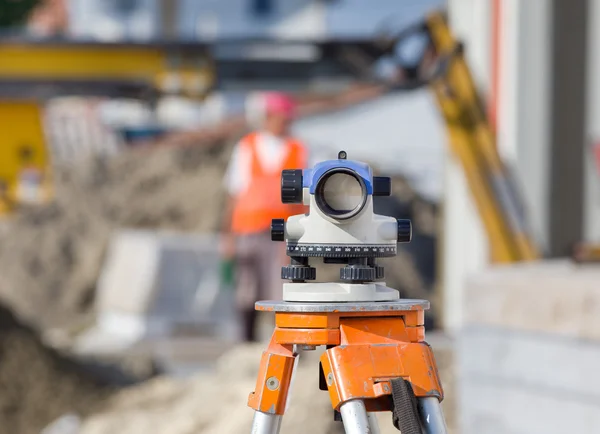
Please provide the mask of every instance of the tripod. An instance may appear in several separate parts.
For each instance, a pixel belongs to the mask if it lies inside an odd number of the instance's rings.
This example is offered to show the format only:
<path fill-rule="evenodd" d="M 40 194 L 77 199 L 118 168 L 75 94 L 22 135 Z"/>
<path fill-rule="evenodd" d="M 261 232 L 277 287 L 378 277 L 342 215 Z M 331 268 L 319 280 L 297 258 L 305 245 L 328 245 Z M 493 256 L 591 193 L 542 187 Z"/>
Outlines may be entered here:
<path fill-rule="evenodd" d="M 380 433 L 374 412 L 392 411 L 394 425 L 404 434 L 445 434 L 446 428 L 440 404 L 443 394 L 432 350 L 424 340 L 424 310 L 430 306 L 426 300 L 394 300 L 373 302 L 334 302 L 314 303 L 263 301 L 256 303 L 256 310 L 274 312 L 276 326 L 267 350 L 263 353 L 255 389 L 250 395 L 248 403 L 255 411 L 252 434 L 278 434 L 286 405 L 288 392 L 299 346 L 310 350 L 324 344 L 327 348 L 320 360 L 320 389 L 328 391 L 336 416 L 341 418 L 346 434 Z"/>

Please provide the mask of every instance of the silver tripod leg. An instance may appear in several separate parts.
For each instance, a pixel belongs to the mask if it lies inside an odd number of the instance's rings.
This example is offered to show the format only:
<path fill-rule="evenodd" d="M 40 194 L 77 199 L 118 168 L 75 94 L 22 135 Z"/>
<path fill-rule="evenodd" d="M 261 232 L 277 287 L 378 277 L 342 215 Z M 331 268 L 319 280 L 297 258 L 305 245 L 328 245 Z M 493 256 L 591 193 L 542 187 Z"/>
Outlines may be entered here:
<path fill-rule="evenodd" d="M 344 429 L 346 434 L 370 434 L 372 433 L 369 422 L 369 419 L 364 402 L 358 399 L 356 399 L 343 403 L 340 408 Z"/>
<path fill-rule="evenodd" d="M 418 398 L 418 406 L 421 422 L 424 428 L 424 434 L 447 434 L 447 429 L 441 406 L 439 401 L 436 397 Z"/>
<path fill-rule="evenodd" d="M 255 411 L 252 425 L 251 434 L 279 434 L 282 419 L 282 415 L 270 414 L 264 413 L 259 411 Z"/>
<path fill-rule="evenodd" d="M 374 434 L 380 434 L 380 431 L 378 421 L 375 412 L 368 412 L 368 419 L 371 432 L 369 433 Z"/>

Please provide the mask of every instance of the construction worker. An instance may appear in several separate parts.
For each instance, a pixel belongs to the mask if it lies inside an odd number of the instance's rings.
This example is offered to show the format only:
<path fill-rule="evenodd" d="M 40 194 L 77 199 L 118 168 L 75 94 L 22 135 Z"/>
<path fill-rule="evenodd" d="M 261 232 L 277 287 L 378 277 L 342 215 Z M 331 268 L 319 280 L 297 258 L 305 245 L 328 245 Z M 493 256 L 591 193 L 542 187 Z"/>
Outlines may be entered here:
<path fill-rule="evenodd" d="M 290 136 L 290 129 L 295 113 L 295 102 L 286 94 L 273 92 L 263 94 L 259 97 L 257 106 L 251 108 L 253 117 L 257 115 L 261 125 L 258 130 L 245 136 L 234 148 L 225 179 L 225 185 L 229 198 L 225 213 L 223 232 L 223 255 L 234 262 L 234 283 L 236 291 L 236 304 L 240 315 L 244 341 L 257 341 L 255 328 L 257 315 L 253 304 L 260 299 L 281 300 L 281 268 L 285 259 L 285 251 L 281 243 L 272 242 L 270 238 L 270 225 L 273 218 L 285 218 L 305 211 L 303 205 L 282 205 L 280 189 L 281 170 L 286 169 L 303 169 L 307 163 L 307 151 L 304 145 Z"/>

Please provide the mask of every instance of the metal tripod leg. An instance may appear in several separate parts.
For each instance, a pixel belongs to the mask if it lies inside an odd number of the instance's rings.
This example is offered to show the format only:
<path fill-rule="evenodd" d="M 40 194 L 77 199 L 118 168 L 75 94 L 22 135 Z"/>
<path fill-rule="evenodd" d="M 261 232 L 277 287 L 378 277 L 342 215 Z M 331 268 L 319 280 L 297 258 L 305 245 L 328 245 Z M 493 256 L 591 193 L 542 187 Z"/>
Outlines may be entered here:
<path fill-rule="evenodd" d="M 368 412 L 368 417 L 370 429 L 371 434 L 380 434 L 380 431 L 378 421 L 375 412 Z"/>
<path fill-rule="evenodd" d="M 346 402 L 340 406 L 340 411 L 342 418 L 344 429 L 346 434 L 370 434 L 373 432 L 370 427 L 369 419 L 364 402 L 358 399 L 354 399 Z"/>
<path fill-rule="evenodd" d="M 255 411 L 252 425 L 251 434 L 279 434 L 282 419 L 282 415 L 269 414 L 258 411 Z"/>
<path fill-rule="evenodd" d="M 421 421 L 425 434 L 447 434 L 447 429 L 440 402 L 436 397 L 418 398 L 418 408 Z"/>

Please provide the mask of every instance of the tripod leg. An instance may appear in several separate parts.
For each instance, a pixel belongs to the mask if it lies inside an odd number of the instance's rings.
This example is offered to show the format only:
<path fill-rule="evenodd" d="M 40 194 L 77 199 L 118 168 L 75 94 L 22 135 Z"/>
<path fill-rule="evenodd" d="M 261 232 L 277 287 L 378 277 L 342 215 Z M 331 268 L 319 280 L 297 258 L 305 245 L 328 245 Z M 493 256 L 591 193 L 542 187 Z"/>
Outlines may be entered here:
<path fill-rule="evenodd" d="M 418 408 L 422 425 L 423 425 L 425 434 L 447 434 L 447 429 L 440 402 L 436 397 L 418 398 Z"/>
<path fill-rule="evenodd" d="M 368 419 L 371 432 L 371 434 L 380 434 L 380 431 L 378 421 L 375 412 L 368 412 Z"/>
<path fill-rule="evenodd" d="M 296 356 L 291 345 L 279 345 L 273 337 L 268 348 L 263 354 L 255 389 L 249 396 L 248 405 L 255 410 L 251 433 L 256 434 L 279 434 L 282 417 L 285 411 L 291 379 L 295 364 Z"/>
<path fill-rule="evenodd" d="M 346 434 L 369 434 L 373 432 L 370 427 L 368 415 L 363 401 L 359 399 L 355 399 L 346 402 L 340 406 L 340 411 L 345 431 Z"/>
<path fill-rule="evenodd" d="M 252 425 L 251 434 L 278 434 L 280 430 L 282 415 L 270 414 L 264 413 L 259 411 L 255 411 Z"/>

